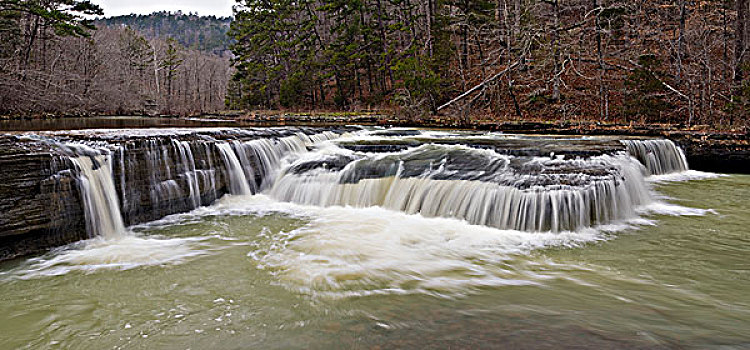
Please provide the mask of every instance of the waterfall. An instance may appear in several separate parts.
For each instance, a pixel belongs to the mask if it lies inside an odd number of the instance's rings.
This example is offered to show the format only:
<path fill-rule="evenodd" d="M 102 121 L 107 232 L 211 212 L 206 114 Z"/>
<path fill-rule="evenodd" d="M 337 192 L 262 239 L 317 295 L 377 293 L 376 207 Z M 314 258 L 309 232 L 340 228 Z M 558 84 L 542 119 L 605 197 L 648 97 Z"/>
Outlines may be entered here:
<path fill-rule="evenodd" d="M 258 189 L 256 183 L 256 178 L 255 174 L 257 166 L 251 159 L 253 159 L 251 154 L 248 154 L 247 149 L 243 143 L 239 141 L 232 141 L 231 144 L 232 148 L 236 154 L 240 165 L 245 175 L 247 181 L 249 181 L 251 186 L 251 192 L 256 193 Z"/>
<path fill-rule="evenodd" d="M 334 129 L 282 127 L 279 128 L 107 129 L 48 131 L 3 136 L 0 141 L 4 148 L 0 158 L 7 169 L 2 173 L 6 186 L 7 197 L 0 206 L 6 208 L 0 217 L 3 226 L 0 234 L 9 245 L 0 247 L 0 259 L 21 255 L 88 237 L 102 237 L 84 245 L 150 241 L 136 237 L 125 227 L 161 219 L 170 215 L 188 212 L 204 205 L 209 205 L 225 194 L 253 194 L 267 187 L 275 180 L 278 169 L 283 169 L 289 160 L 314 148 L 314 144 L 337 137 L 347 132 L 362 130 L 355 127 L 339 127 Z"/>
<path fill-rule="evenodd" d="M 230 144 L 226 143 L 217 143 L 216 145 L 220 152 L 226 166 L 230 189 L 230 193 L 236 195 L 248 195 L 253 193 L 250 188 L 247 177 L 240 162 Z"/>
<path fill-rule="evenodd" d="M 85 211 L 86 225 L 90 237 L 101 236 L 109 238 L 124 235 L 126 231 L 121 214 L 112 174 L 112 154 L 93 156 L 80 156 L 71 159 L 79 173 L 79 184 Z"/>
<path fill-rule="evenodd" d="M 292 136 L 279 139 L 277 143 L 270 143 L 265 140 L 257 140 L 249 143 L 255 153 L 260 161 L 259 167 L 262 174 L 261 183 L 264 188 L 268 188 L 275 179 L 281 166 L 281 161 L 285 156 L 307 152 L 307 147 L 324 141 L 331 140 L 339 135 L 330 132 L 318 133 L 310 136 L 300 133 Z"/>
<path fill-rule="evenodd" d="M 203 151 L 205 154 L 205 162 L 208 166 L 208 170 L 203 170 L 202 172 L 203 176 L 202 176 L 204 184 L 203 188 L 207 188 L 211 197 L 216 198 L 217 196 L 216 181 L 216 171 L 214 167 L 214 163 L 213 158 L 211 151 L 211 144 L 207 143 L 204 143 Z"/>
<path fill-rule="evenodd" d="M 246 177 L 251 180 L 255 179 L 258 183 L 251 181 L 255 188 L 255 190 L 268 188 L 276 176 L 281 166 L 281 162 L 284 157 L 291 155 L 304 153 L 308 151 L 308 147 L 338 137 L 337 134 L 330 132 L 324 132 L 319 134 L 307 135 L 301 132 L 291 136 L 275 139 L 258 139 L 245 142 L 236 141 L 232 143 L 233 148 L 239 156 L 238 158 L 243 168 L 246 172 Z"/>
<path fill-rule="evenodd" d="M 123 138 L 101 139 L 94 136 L 75 141 L 49 139 L 74 165 L 83 203 L 87 232 L 91 236 L 103 236 L 108 237 L 125 232 L 125 223 L 134 223 L 157 219 L 170 214 L 192 210 L 212 201 L 220 194 L 217 181 L 224 181 L 228 194 L 245 195 L 256 193 L 264 180 L 275 174 L 284 156 L 306 152 L 313 144 L 337 137 L 337 133 L 327 132 L 310 135 L 294 129 L 243 130 L 228 129 L 199 131 L 166 130 L 153 133 L 135 130 L 134 135 Z M 216 171 L 221 171 L 226 175 L 217 179 Z"/>
<path fill-rule="evenodd" d="M 356 160 L 340 170 L 327 171 L 319 168 L 297 174 L 292 170 L 302 164 L 293 165 L 276 183 L 269 193 L 276 199 L 309 205 L 328 206 L 380 207 L 430 217 L 445 217 L 462 219 L 472 224 L 526 231 L 570 231 L 634 217 L 636 206 L 649 203 L 651 198 L 643 178 L 641 165 L 625 155 L 595 157 L 588 160 L 528 160 L 525 169 L 514 169 L 509 165 L 520 160 L 498 155 L 486 162 L 495 166 L 480 164 L 477 168 L 491 169 L 489 175 L 463 168 L 461 174 L 454 171 L 465 166 L 460 160 L 455 165 L 445 158 L 438 164 L 409 161 L 418 151 L 412 151 L 399 157 L 411 163 L 402 162 L 395 167 L 384 157 Z M 591 174 L 559 174 L 566 165 L 584 173 L 589 169 Z M 462 149 L 461 152 L 479 154 L 492 152 Z M 535 173 L 529 169 L 543 167 L 543 171 Z M 470 163 L 481 163 L 477 157 Z M 431 148 L 424 152 L 436 152 Z M 312 168 L 308 163 L 303 168 Z"/>
<path fill-rule="evenodd" d="M 278 133 L 271 131 L 208 131 L 198 137 L 185 139 L 185 134 L 160 134 L 118 144 L 95 143 L 97 149 L 70 145 L 76 156 L 71 158 L 78 172 L 89 235 L 110 236 L 125 233 L 123 221 L 152 220 L 173 213 L 195 209 L 221 194 L 216 180 L 226 184 L 226 191 L 235 195 L 247 195 L 263 192 L 278 200 L 320 206 L 381 207 L 410 214 L 461 219 L 473 224 L 532 232 L 553 232 L 570 231 L 629 219 L 635 216 L 637 207 L 653 201 L 643 174 L 660 174 L 688 170 L 683 151 L 669 140 L 622 140 L 629 154 L 615 149 L 611 152 L 572 157 L 558 156 L 511 155 L 502 153 L 502 143 L 498 143 L 498 151 L 481 146 L 508 140 L 488 138 L 458 140 L 455 136 L 449 141 L 462 144 L 441 144 L 440 133 L 431 135 L 436 142 L 412 140 L 412 145 L 389 152 L 352 151 L 333 142 L 317 148 L 311 146 L 339 137 L 338 133 L 326 132 L 314 134 L 307 130 Z M 564 149 L 570 140 L 549 139 Z M 364 137 L 362 142 L 376 144 L 381 140 Z M 127 217 L 123 220 L 117 189 Z M 113 172 L 112 163 L 118 164 L 119 175 Z M 217 179 L 217 170 L 225 175 Z"/>
<path fill-rule="evenodd" d="M 235 140 L 227 143 L 218 143 L 217 146 L 224 160 L 228 174 L 232 194 L 253 194 L 264 188 L 274 178 L 283 158 L 292 154 L 298 154 L 307 152 L 309 146 L 338 137 L 336 133 L 330 132 L 308 135 L 300 132 L 293 135 L 276 139 L 265 138 L 248 141 Z"/>
<path fill-rule="evenodd" d="M 189 142 L 185 141 L 175 141 L 173 143 L 175 147 L 179 152 L 180 156 L 180 162 L 182 174 L 185 178 L 188 185 L 189 193 L 189 197 L 193 208 L 199 207 L 201 203 L 200 198 L 200 189 L 198 177 L 198 173 L 196 169 L 194 157 Z"/>
<path fill-rule="evenodd" d="M 651 175 L 659 175 L 687 171 L 689 168 L 686 157 L 682 149 L 670 140 L 662 139 L 650 139 L 646 140 L 623 140 L 621 141 L 626 147 L 629 154 L 643 164 Z"/>

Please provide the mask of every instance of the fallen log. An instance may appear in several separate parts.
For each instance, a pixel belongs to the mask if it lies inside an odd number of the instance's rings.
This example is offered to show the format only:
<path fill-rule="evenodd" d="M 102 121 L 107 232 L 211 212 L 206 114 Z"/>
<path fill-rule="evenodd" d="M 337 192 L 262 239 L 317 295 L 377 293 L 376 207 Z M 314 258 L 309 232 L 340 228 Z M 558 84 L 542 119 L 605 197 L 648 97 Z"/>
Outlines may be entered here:
<path fill-rule="evenodd" d="M 468 90 L 457 97 L 444 104 L 437 108 L 437 112 L 447 107 L 456 102 L 461 100 L 470 95 L 474 92 L 482 88 L 487 84 L 497 79 L 515 67 L 520 63 L 516 62 L 488 79 Z"/>

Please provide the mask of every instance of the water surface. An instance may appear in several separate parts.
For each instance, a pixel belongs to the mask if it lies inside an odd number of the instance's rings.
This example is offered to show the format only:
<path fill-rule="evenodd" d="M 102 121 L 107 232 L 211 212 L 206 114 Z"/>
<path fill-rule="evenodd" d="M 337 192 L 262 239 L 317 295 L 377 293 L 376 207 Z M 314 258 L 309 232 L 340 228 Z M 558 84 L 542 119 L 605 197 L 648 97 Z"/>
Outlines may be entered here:
<path fill-rule="evenodd" d="M 35 258 L 0 264 L 0 348 L 54 349 L 155 348 L 165 349 L 312 348 L 392 348 L 396 347 L 473 348 L 746 348 L 750 347 L 750 238 L 749 177 L 736 175 L 694 181 L 650 182 L 666 202 L 683 207 L 643 208 L 640 220 L 573 232 L 536 233 L 494 229 L 445 218 L 428 218 L 375 208 L 316 207 L 278 202 L 264 195 L 226 197 L 217 205 L 134 228 L 136 237 L 85 242 Z M 712 209 L 709 213 L 681 208 Z"/>

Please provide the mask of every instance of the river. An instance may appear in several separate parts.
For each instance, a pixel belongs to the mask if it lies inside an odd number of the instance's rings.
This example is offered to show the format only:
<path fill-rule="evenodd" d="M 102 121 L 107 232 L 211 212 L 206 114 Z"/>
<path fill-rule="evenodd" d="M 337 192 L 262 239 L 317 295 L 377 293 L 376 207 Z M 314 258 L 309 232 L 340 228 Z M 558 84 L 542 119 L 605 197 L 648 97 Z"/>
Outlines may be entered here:
<path fill-rule="evenodd" d="M 456 348 L 601 349 L 750 348 L 750 205 L 750 176 L 679 171 L 664 175 L 628 175 L 624 170 L 613 177 L 618 181 L 640 181 L 646 195 L 612 199 L 621 216 L 586 208 L 585 216 L 555 215 L 556 208 L 537 215 L 533 223 L 489 219 L 460 212 L 483 210 L 473 187 L 461 187 L 458 192 L 439 192 L 439 181 L 474 184 L 477 179 L 504 187 L 511 180 L 480 172 L 467 179 L 465 166 L 456 174 L 449 161 L 425 164 L 437 147 L 459 159 L 489 151 L 450 146 L 425 145 L 362 157 L 361 153 L 332 146 L 282 161 L 258 194 L 227 195 L 212 205 L 127 228 L 127 234 L 103 235 L 37 256 L 0 263 L 0 348 L 41 349 L 121 349 Z M 536 161 L 555 172 L 522 176 L 531 185 L 514 178 L 512 187 L 526 194 L 576 190 L 607 177 L 619 160 L 604 157 L 586 164 L 573 163 L 588 174 L 582 180 L 560 156 Z M 423 185 L 444 201 L 469 201 L 474 204 L 431 208 L 429 192 L 418 205 L 398 202 L 403 193 L 418 193 Z M 399 164 L 392 174 L 371 175 L 385 164 Z M 354 157 L 359 165 L 340 165 L 342 157 Z M 566 208 L 577 208 L 568 197 L 560 197 Z M 573 196 L 585 207 L 586 194 Z M 429 168 L 431 181 L 424 180 L 423 168 Z M 477 193 L 487 194 L 496 189 L 483 187 Z M 494 161 L 481 166 L 488 173 Z M 379 195 L 362 199 L 370 191 Z"/>

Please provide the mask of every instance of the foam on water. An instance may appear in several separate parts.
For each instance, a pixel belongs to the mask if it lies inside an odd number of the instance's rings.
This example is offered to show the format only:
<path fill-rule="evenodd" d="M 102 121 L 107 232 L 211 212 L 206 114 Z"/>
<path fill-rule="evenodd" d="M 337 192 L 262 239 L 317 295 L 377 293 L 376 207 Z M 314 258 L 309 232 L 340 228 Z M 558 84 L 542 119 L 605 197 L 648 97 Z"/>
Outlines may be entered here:
<path fill-rule="evenodd" d="M 551 246 L 573 246 L 605 238 L 596 229 L 559 233 L 532 233 L 471 225 L 455 219 L 431 218 L 397 212 L 375 207 L 360 209 L 340 207 L 331 207 L 320 211 L 318 215 L 310 224 L 287 235 L 277 237 L 278 242 L 249 255 L 257 259 L 259 268 L 272 269 L 288 287 L 308 293 L 327 295 L 336 297 L 358 295 L 404 293 L 450 294 L 462 292 L 468 288 L 487 286 L 535 284 L 544 278 L 533 273 L 521 271 L 522 267 L 514 265 L 514 255 L 525 254 L 534 249 Z"/>
<path fill-rule="evenodd" d="M 205 255 L 210 252 L 201 243 L 206 237 L 179 238 L 141 237 L 133 235 L 127 235 L 114 238 L 99 237 L 60 248 L 40 257 L 30 259 L 21 266 L 8 272 L 7 278 L 27 279 L 63 275 L 73 272 L 92 273 L 104 270 L 126 270 L 140 267 L 166 265 L 183 263 L 194 257 Z"/>
<path fill-rule="evenodd" d="M 666 174 L 658 175 L 652 175 L 647 177 L 646 180 L 650 182 L 656 183 L 673 182 L 679 182 L 701 180 L 713 179 L 724 176 L 729 176 L 727 175 L 708 172 L 704 172 L 695 170 L 688 170 L 686 171 Z"/>
<path fill-rule="evenodd" d="M 710 214 L 717 214 L 716 210 L 708 209 L 703 209 L 687 207 L 675 204 L 668 203 L 664 201 L 657 201 L 639 208 L 639 212 L 645 215 L 652 214 L 658 215 L 681 216 L 702 216 Z"/>
<path fill-rule="evenodd" d="M 566 159 L 549 157 L 519 158 L 461 146 L 427 145 L 395 153 L 365 154 L 344 149 L 329 141 L 337 135 L 324 133 L 316 135 L 298 134 L 274 140 L 228 141 L 215 142 L 233 193 L 213 205 L 134 227 L 147 230 L 199 222 L 208 216 L 275 215 L 303 218 L 309 223 L 289 232 L 266 232 L 246 246 L 257 267 L 273 274 L 284 287 L 309 294 L 337 297 L 377 294 L 427 293 L 433 295 L 452 295 L 487 286 L 540 284 L 551 277 L 527 258 L 541 248 L 576 247 L 613 238 L 619 232 L 655 224 L 650 215 L 708 215 L 713 211 L 678 206 L 657 198 L 649 183 L 714 177 L 714 174 L 686 171 L 644 178 L 645 168 L 624 153 L 579 159 Z M 215 250 L 205 241 L 212 237 L 210 231 L 190 238 L 141 237 L 122 227 L 112 174 L 110 153 L 88 149 L 85 156 L 75 157 L 88 212 L 100 234 L 113 232 L 28 261 L 11 274 L 18 279 L 104 270 L 182 263 Z M 170 142 L 180 160 L 175 171 L 183 174 L 193 209 L 199 205 L 201 189 L 212 187 L 196 168 L 194 151 L 187 142 Z M 660 173 L 682 169 L 681 151 L 670 143 L 649 141 L 644 144 L 634 141 L 629 144 Z M 349 135 L 350 139 L 395 137 L 384 135 Z M 167 192 L 177 185 L 173 182 L 159 183 Z M 668 154 L 670 161 L 663 163 L 657 155 Z M 444 137 L 449 134 L 433 133 L 427 136 Z M 157 147 L 152 153 L 158 159 Z"/>
<path fill-rule="evenodd" d="M 470 224 L 465 221 L 447 218 L 432 218 L 377 207 L 359 208 L 335 206 L 325 208 L 277 201 L 265 195 L 226 197 L 213 206 L 198 209 L 190 213 L 174 215 L 143 226 L 164 227 L 197 222 L 203 217 L 233 215 L 244 216 L 283 215 L 308 219 L 309 223 L 294 231 L 267 233 L 266 238 L 250 245 L 248 256 L 256 262 L 256 267 L 275 275 L 284 287 L 307 294 L 334 298 L 380 294 L 400 294 L 423 293 L 440 296 L 455 296 L 477 288 L 488 286 L 539 284 L 552 277 L 536 270 L 525 257 L 539 249 L 555 247 L 578 247 L 585 244 L 610 239 L 615 233 L 649 223 L 641 219 L 599 226 L 572 232 L 529 232 L 498 229 Z"/>
<path fill-rule="evenodd" d="M 543 284 L 545 280 L 556 277 L 542 271 L 526 257 L 536 250 L 557 247 L 575 247 L 611 239 L 624 230 L 634 230 L 643 225 L 654 225 L 653 221 L 637 217 L 630 220 L 574 231 L 554 232 L 528 232 L 473 225 L 461 220 L 446 218 L 432 218 L 375 207 L 361 208 L 334 206 L 325 208 L 277 201 L 264 194 L 248 196 L 226 196 L 214 205 L 133 227 L 137 230 L 161 228 L 200 222 L 206 217 L 281 215 L 306 219 L 310 223 L 290 232 L 268 232 L 265 239 L 248 246 L 248 256 L 255 261 L 256 267 L 273 274 L 284 287 L 302 293 L 323 297 L 336 298 L 384 294 L 408 294 L 417 293 L 449 297 L 465 294 L 476 288 L 491 286 Z M 184 263 L 212 251 L 206 240 L 212 237 L 208 234 L 189 238 L 173 238 L 128 236 L 110 240 L 99 238 L 83 242 L 30 261 L 10 274 L 14 278 L 35 278 L 76 272 L 91 273 L 102 270 L 123 269 Z M 709 212 L 659 202 L 639 208 L 640 214 L 703 215 Z"/>
<path fill-rule="evenodd" d="M 544 284 L 546 280 L 554 277 L 527 257 L 540 249 L 577 247 L 615 238 L 619 232 L 636 230 L 645 225 L 655 225 L 654 221 L 639 216 L 626 221 L 577 230 L 561 232 L 528 232 L 513 230 L 504 230 L 470 224 L 465 221 L 447 218 L 431 218 L 376 207 L 360 208 L 334 206 L 324 208 L 268 202 L 269 205 L 297 215 L 306 215 L 311 218 L 310 224 L 291 232 L 272 236 L 272 242 L 255 248 L 247 255 L 257 261 L 258 268 L 268 270 L 277 277 L 282 285 L 293 290 L 312 295 L 336 298 L 377 294 L 404 294 L 419 293 L 440 296 L 454 296 L 463 294 L 477 288 L 491 286 Z M 674 215 L 705 215 L 711 211 L 687 208 L 674 205 L 660 204 L 643 207 L 644 212 Z M 257 210 L 265 210 L 260 202 L 256 202 Z"/>

